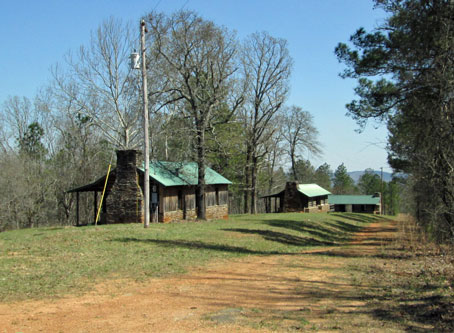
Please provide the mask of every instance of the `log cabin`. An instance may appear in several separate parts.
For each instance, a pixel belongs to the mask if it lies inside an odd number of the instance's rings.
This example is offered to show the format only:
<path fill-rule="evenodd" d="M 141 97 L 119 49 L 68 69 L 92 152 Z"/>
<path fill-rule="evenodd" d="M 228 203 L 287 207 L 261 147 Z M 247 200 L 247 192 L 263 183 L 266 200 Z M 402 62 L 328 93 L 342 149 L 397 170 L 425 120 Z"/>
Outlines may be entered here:
<path fill-rule="evenodd" d="M 143 222 L 144 218 L 143 190 L 144 170 L 139 151 L 134 150 L 118 150 L 117 155 L 117 165 L 110 173 L 103 176 L 92 183 L 69 190 L 68 193 L 76 193 L 78 199 L 80 192 L 94 192 L 94 211 L 96 212 L 100 203 L 98 194 L 102 193 L 107 180 L 106 190 L 102 202 L 102 211 L 99 223 L 109 224 L 114 223 L 126 223 Z M 179 220 L 188 220 L 196 218 L 196 202 L 195 197 L 198 169 L 197 162 L 178 162 L 154 161 L 149 163 L 150 187 L 150 214 L 152 222 L 167 222 Z M 206 215 L 207 219 L 228 219 L 228 203 L 229 199 L 228 186 L 232 183 L 220 174 L 206 166 L 205 177 L 205 195 Z"/>
<path fill-rule="evenodd" d="M 329 211 L 328 197 L 331 193 L 323 188 L 316 184 L 300 184 L 297 182 L 287 182 L 284 190 L 280 191 L 280 192 L 262 197 L 265 201 L 265 208 L 267 213 L 280 212 L 325 212 Z"/>

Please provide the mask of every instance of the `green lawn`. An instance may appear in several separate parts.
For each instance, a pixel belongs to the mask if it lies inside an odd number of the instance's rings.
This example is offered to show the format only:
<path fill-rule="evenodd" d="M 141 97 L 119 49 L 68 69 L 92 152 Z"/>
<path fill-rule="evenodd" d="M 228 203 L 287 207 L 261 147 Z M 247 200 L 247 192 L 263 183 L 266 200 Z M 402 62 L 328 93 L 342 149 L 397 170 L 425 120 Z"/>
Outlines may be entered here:
<path fill-rule="evenodd" d="M 45 228 L 11 231 L 0 233 L 0 301 L 8 301 L 55 296 L 88 291 L 96 282 L 113 278 L 126 278 L 141 281 L 148 277 L 153 277 L 184 272 L 189 267 L 203 264 L 214 259 L 223 259 L 248 255 L 292 254 L 311 247 L 341 245 L 346 243 L 353 234 L 369 223 L 382 217 L 357 214 L 340 214 L 290 214 L 234 215 L 227 221 L 193 222 L 166 224 L 153 224 L 147 230 L 140 224 Z"/>

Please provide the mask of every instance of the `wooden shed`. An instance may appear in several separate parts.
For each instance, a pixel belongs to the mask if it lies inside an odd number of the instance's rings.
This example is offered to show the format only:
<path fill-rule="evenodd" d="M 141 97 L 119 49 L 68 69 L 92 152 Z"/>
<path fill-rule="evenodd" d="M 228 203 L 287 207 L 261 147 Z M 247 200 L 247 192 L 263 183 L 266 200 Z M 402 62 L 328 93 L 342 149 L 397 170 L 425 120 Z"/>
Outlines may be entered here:
<path fill-rule="evenodd" d="M 198 181 L 198 167 L 196 162 L 176 162 L 154 161 L 149 164 L 150 186 L 150 214 L 152 221 L 166 222 L 196 218 L 196 207 L 195 192 Z M 108 178 L 105 195 L 102 204 L 102 211 L 100 223 L 122 223 L 143 222 L 143 195 L 144 173 L 143 164 L 140 160 L 140 153 L 134 150 L 117 151 L 117 166 L 113 169 Z M 206 218 L 211 219 L 228 219 L 228 186 L 231 182 L 210 168 L 206 166 L 205 177 L 205 190 Z M 86 192 L 94 192 L 95 209 L 97 209 L 98 199 L 103 190 L 107 175 L 104 175 L 94 182 L 68 191 L 73 193 Z"/>
<path fill-rule="evenodd" d="M 381 210 L 381 202 L 380 193 L 377 193 L 373 195 L 329 195 L 328 200 L 331 207 L 331 211 L 340 212 L 350 212 L 365 213 L 380 214 Z"/>
<path fill-rule="evenodd" d="M 325 212 L 329 211 L 328 197 L 331 193 L 325 189 L 316 184 L 298 184 L 298 182 L 287 182 L 284 190 L 278 193 L 261 197 L 265 200 L 266 213 L 278 212 Z"/>

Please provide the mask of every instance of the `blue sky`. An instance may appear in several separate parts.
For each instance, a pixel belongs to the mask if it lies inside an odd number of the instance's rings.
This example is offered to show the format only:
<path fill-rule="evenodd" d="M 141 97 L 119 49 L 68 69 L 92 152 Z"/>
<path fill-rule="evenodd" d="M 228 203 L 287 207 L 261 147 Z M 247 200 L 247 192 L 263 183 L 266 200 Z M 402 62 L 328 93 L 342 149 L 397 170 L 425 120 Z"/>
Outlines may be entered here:
<path fill-rule="evenodd" d="M 334 55 L 334 49 L 338 42 L 346 42 L 351 34 L 360 26 L 370 30 L 382 22 L 384 14 L 374 9 L 372 1 L 364 0 L 192 0 L 79 0 L 75 1 L 53 0 L 19 0 L 11 1 L 1 0 L 0 21 L 0 104 L 9 96 L 26 96 L 32 99 L 39 88 L 46 84 L 50 78 L 49 68 L 61 59 L 66 52 L 88 42 L 90 34 L 105 19 L 111 16 L 138 23 L 141 16 L 153 10 L 169 13 L 182 8 L 196 11 L 205 18 L 236 31 L 240 39 L 251 33 L 264 30 L 276 37 L 288 39 L 290 53 L 294 61 L 291 83 L 291 92 L 288 104 L 300 106 L 313 114 L 315 123 L 320 133 L 319 139 L 323 145 L 323 155 L 320 159 L 309 158 L 316 167 L 326 161 L 334 169 L 343 162 L 351 172 L 368 168 L 390 170 L 386 160 L 386 129 L 383 125 L 376 130 L 377 124 L 371 123 L 362 134 L 355 133 L 357 126 L 353 120 L 346 116 L 345 104 L 354 98 L 355 81 L 342 79 L 337 75 L 343 68 Z"/>

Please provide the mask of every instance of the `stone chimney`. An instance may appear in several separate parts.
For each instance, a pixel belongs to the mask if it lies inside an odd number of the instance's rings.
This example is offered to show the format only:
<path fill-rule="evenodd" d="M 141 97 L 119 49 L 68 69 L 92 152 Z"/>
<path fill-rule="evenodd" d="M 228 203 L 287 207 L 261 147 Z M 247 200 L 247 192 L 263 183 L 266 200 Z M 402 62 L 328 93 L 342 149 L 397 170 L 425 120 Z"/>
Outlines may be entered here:
<path fill-rule="evenodd" d="M 137 165 L 141 156 L 140 152 L 136 150 L 117 150 L 117 155 L 116 178 L 109 194 L 106 199 L 107 212 L 106 217 L 106 223 L 110 224 L 115 223 L 142 223 L 144 220 L 143 194 L 138 181 Z"/>
<path fill-rule="evenodd" d="M 299 183 L 295 181 L 291 182 L 287 182 L 285 188 L 284 199 L 283 212 L 300 212 L 304 210 L 304 207 L 302 202 L 301 201 L 301 196 L 298 190 L 298 187 Z"/>

